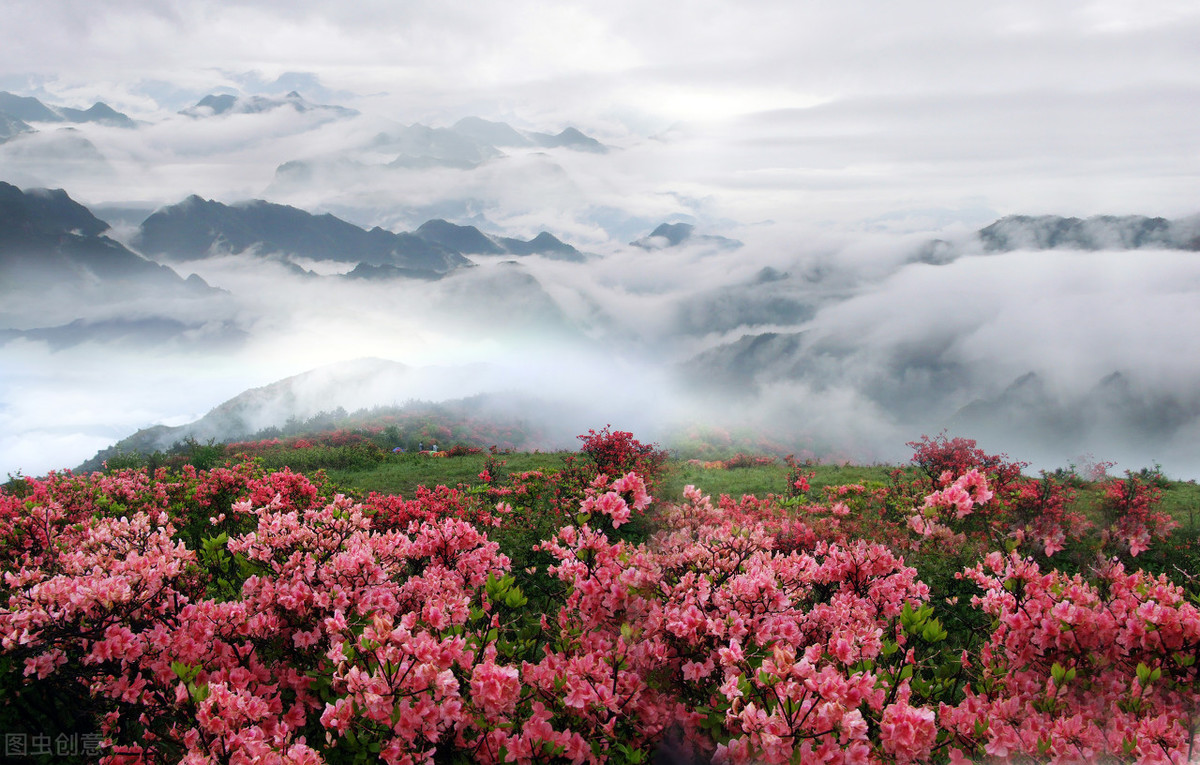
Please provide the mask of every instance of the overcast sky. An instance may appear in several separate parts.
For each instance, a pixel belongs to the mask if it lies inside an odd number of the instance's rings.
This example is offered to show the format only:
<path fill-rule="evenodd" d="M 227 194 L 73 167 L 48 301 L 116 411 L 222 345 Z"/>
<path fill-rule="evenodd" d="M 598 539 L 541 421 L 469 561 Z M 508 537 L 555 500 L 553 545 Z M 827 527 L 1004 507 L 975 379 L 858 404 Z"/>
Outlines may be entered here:
<path fill-rule="evenodd" d="M 910 213 L 972 218 L 1016 212 L 1188 214 L 1194 212 L 1200 149 L 1200 5 L 1184 0 L 968 3 L 953 1 L 752 2 L 719 0 L 562 2 L 429 0 L 178 2 L 51 0 L 8 0 L 0 5 L 0 27 L 9 31 L 0 52 L 0 87 L 81 107 L 101 98 L 135 116 L 163 116 L 219 88 L 248 92 L 297 87 L 312 100 L 334 101 L 405 122 L 447 124 L 467 113 L 555 131 L 567 123 L 619 144 L 630 137 L 664 135 L 687 141 L 690 151 L 676 157 L 677 184 L 728 194 L 727 215 L 752 220 L 798 209 L 841 220 Z"/>

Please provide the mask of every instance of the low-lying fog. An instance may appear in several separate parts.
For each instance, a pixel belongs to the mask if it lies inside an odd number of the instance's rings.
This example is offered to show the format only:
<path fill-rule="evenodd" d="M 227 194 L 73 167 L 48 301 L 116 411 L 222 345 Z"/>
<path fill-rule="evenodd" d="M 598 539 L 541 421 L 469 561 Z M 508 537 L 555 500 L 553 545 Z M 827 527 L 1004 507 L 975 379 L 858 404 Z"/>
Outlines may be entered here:
<path fill-rule="evenodd" d="M 59 345 L 22 337 L 2 347 L 0 471 L 34 473 L 75 464 L 144 426 L 187 423 L 241 391 L 328 364 L 372 356 L 402 362 L 414 371 L 398 379 L 339 379 L 328 399 L 306 401 L 300 411 L 279 412 L 276 421 L 333 409 L 453 399 L 488 392 L 517 392 L 544 399 L 549 421 L 536 424 L 569 447 L 574 433 L 609 423 L 658 440 L 694 423 L 760 428 L 774 440 L 838 459 L 904 460 L 905 442 L 946 428 L 1040 467 L 1064 466 L 1088 454 L 1135 468 L 1159 461 L 1172 475 L 1200 476 L 1200 335 L 1200 260 L 1195 253 L 1166 250 L 1102 251 L 1055 250 L 984 253 L 967 237 L 949 263 L 914 262 L 922 243 L 910 237 L 868 234 L 839 241 L 784 237 L 773 229 L 737 231 L 746 243 L 732 252 L 704 244 L 652 251 L 626 246 L 577 264 L 541 258 L 475 258 L 480 264 L 436 280 L 347 280 L 334 264 L 322 264 L 325 276 L 302 276 L 276 261 L 229 255 L 178 266 L 228 293 L 211 297 L 212 314 L 148 298 L 136 307 L 140 316 L 173 316 L 197 324 L 185 333 L 149 339 L 136 333 Z M 131 315 L 118 306 L 101 306 L 74 316 L 94 322 Z M 244 333 L 203 343 L 203 336 L 231 323 Z"/>

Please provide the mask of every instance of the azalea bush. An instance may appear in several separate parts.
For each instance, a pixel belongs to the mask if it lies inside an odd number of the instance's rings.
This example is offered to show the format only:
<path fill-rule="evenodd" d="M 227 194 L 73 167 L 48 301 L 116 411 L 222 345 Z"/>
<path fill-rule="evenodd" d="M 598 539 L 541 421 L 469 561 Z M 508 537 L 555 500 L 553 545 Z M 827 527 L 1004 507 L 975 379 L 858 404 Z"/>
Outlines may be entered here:
<path fill-rule="evenodd" d="M 625 431 L 612 431 L 609 425 L 598 431 L 589 429 L 588 434 L 577 437 L 582 443 L 580 451 L 589 458 L 599 472 L 609 475 L 618 475 L 631 471 L 635 472 L 652 481 L 657 478 L 668 457 L 667 453 L 652 444 L 645 444 L 637 440 L 632 433 Z"/>
<path fill-rule="evenodd" d="M 1065 481 L 1024 476 L 1020 466 L 960 438 L 915 441 L 914 468 L 888 484 L 811 487 L 808 468 L 789 459 L 788 487 L 779 495 L 713 498 L 690 486 L 669 503 L 651 496 L 666 455 L 625 432 L 606 429 L 583 436 L 583 454 L 557 470 L 510 472 L 494 456 L 471 486 L 420 488 L 411 497 L 341 492 L 325 478 L 244 461 L 206 469 L 125 470 L 21 480 L 0 493 L 0 724 L 8 731 L 88 733 L 99 739 L 104 762 L 644 763 L 656 757 L 716 763 L 855 762 L 1188 762 L 1200 716 L 1200 614 L 1188 594 L 1189 582 L 1131 568 L 1140 555 L 1169 555 L 1171 529 L 1156 486 L 1135 475 L 1103 479 L 1098 507 L 1084 514 Z"/>

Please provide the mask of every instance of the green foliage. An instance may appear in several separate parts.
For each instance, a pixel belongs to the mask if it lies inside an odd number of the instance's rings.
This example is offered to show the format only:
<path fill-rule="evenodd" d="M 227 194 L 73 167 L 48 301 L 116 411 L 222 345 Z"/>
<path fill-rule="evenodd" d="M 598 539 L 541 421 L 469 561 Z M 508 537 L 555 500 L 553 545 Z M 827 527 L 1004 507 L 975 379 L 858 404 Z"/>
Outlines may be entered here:
<path fill-rule="evenodd" d="M 264 453 L 261 457 L 264 466 L 269 469 L 289 468 L 297 472 L 309 472 L 320 469 L 329 470 L 359 471 L 369 469 L 384 462 L 387 456 L 379 446 L 370 442 L 334 446 L 316 445 L 307 448 L 293 449 L 281 449 Z"/>
<path fill-rule="evenodd" d="M 412 496 L 418 486 L 456 486 L 460 484 L 479 484 L 478 474 L 488 466 L 489 459 L 494 460 L 493 454 L 466 455 L 455 459 L 435 458 L 411 452 L 401 454 L 387 454 L 381 462 L 359 468 L 335 468 L 327 470 L 330 479 L 340 487 L 361 492 L 374 492 Z M 567 452 L 539 453 L 511 453 L 504 457 L 506 472 L 515 472 L 562 469 Z"/>

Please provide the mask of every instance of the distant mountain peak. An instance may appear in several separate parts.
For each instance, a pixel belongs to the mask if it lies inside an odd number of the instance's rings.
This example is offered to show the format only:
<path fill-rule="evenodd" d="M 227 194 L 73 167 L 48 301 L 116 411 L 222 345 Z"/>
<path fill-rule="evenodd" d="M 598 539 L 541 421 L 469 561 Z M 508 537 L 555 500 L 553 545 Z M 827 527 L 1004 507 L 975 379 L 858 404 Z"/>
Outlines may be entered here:
<path fill-rule="evenodd" d="M 201 109 L 209 109 L 213 115 L 223 114 L 233 108 L 238 100 L 236 96 L 229 94 L 211 94 L 204 97 L 194 106 L 183 112 L 193 116 L 201 116 L 195 112 Z"/>
<path fill-rule="evenodd" d="M 484 234 L 473 226 L 460 226 L 441 219 L 432 219 L 421 225 L 414 233 L 418 236 L 465 254 L 503 254 L 507 251 L 490 237 Z"/>
<path fill-rule="evenodd" d="M 672 224 L 664 223 L 659 225 L 650 235 L 651 238 L 660 237 L 666 240 L 669 246 L 673 246 L 681 244 L 690 238 L 694 230 L 694 225 L 681 222 Z"/>
<path fill-rule="evenodd" d="M 338 118 L 351 117 L 359 113 L 355 110 L 340 106 L 315 104 L 308 101 L 295 90 L 280 99 L 255 95 L 245 99 L 231 94 L 208 94 L 193 106 L 181 111 L 180 114 L 195 118 L 213 117 L 228 114 L 256 114 L 268 112 L 285 106 L 300 112 L 319 112 Z"/>
<path fill-rule="evenodd" d="M 27 239 L 34 241 L 45 239 L 52 242 L 54 238 L 76 232 L 85 237 L 96 237 L 108 230 L 109 225 L 96 217 L 85 207 L 71 199 L 63 189 L 32 188 L 24 191 L 13 185 L 0 181 L 0 244 Z"/>
<path fill-rule="evenodd" d="M 414 233 L 418 236 L 465 254 L 480 255 L 501 255 L 508 254 L 521 256 L 538 255 L 560 260 L 582 261 L 585 257 L 577 249 L 544 231 L 528 241 L 509 237 L 498 237 L 485 234 L 475 227 L 454 224 L 442 219 L 432 219 L 421 225 Z"/>
<path fill-rule="evenodd" d="M 60 122 L 64 121 L 61 115 L 35 97 L 21 96 L 3 90 L 0 94 L 0 111 L 17 119 L 27 122 Z"/>
<path fill-rule="evenodd" d="M 528 134 L 533 141 L 542 146 L 549 148 L 563 147 L 581 151 L 597 153 L 605 153 L 609 150 L 604 144 L 586 135 L 574 127 L 569 126 L 555 135 L 544 133 L 532 133 Z"/>
<path fill-rule="evenodd" d="M 451 128 L 454 132 L 480 142 L 499 147 L 521 147 L 533 145 L 532 141 L 525 135 L 506 123 L 486 120 L 480 117 L 471 116 L 460 119 Z"/>
<path fill-rule="evenodd" d="M 556 134 L 524 131 L 520 131 L 506 123 L 487 120 L 476 116 L 469 116 L 461 119 L 448 130 L 481 143 L 496 147 L 516 147 L 539 146 L 547 148 L 566 148 L 597 153 L 606 153 L 608 148 L 595 139 L 570 126 Z"/>
<path fill-rule="evenodd" d="M 686 244 L 702 244 L 723 249 L 735 249 L 743 245 L 740 241 L 714 235 L 696 235 L 694 225 L 682 222 L 661 224 L 648 235 L 630 243 L 630 245 L 649 250 L 658 250 L 676 247 Z"/>
<path fill-rule="evenodd" d="M 95 123 L 118 127 L 130 128 L 136 127 L 136 123 L 126 115 L 113 109 L 103 102 L 96 102 L 89 108 L 84 110 L 67 107 L 50 106 L 33 97 L 20 96 L 7 92 L 0 92 L 0 124 L 4 117 L 13 118 L 22 122 L 87 123 Z"/>

